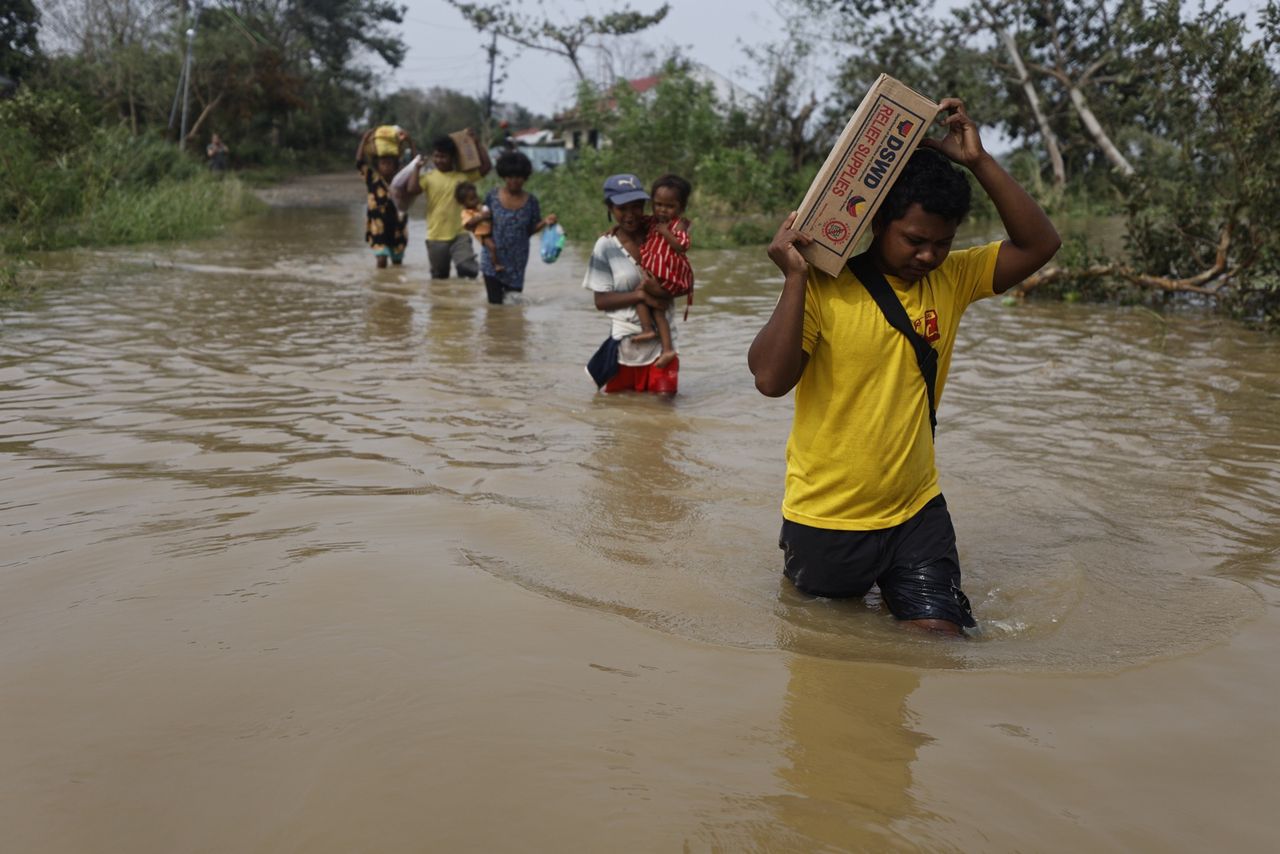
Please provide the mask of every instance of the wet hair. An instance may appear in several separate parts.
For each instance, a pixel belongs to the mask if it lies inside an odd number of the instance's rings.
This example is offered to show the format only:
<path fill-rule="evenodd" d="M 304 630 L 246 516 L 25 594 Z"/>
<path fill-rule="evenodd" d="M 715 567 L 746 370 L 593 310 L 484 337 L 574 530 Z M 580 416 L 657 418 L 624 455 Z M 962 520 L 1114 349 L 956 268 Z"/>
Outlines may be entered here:
<path fill-rule="evenodd" d="M 455 187 L 454 196 L 455 200 L 460 204 L 465 204 L 465 200 L 469 193 L 478 192 L 474 183 L 465 181 L 460 183 Z"/>
<path fill-rule="evenodd" d="M 437 137 L 433 140 L 432 147 L 432 151 L 445 153 L 456 159 L 458 156 L 458 150 L 456 142 L 449 135 L 442 135 Z"/>
<path fill-rule="evenodd" d="M 692 189 L 691 185 L 688 181 L 677 175 L 668 172 L 655 180 L 650 191 L 651 197 L 656 197 L 658 188 L 669 188 L 675 192 L 679 201 L 681 208 L 687 208 Z"/>
<path fill-rule="evenodd" d="M 533 170 L 531 161 L 526 155 L 518 151 L 507 151 L 499 156 L 494 167 L 497 174 L 500 178 L 514 177 L 529 178 Z"/>
<path fill-rule="evenodd" d="M 969 212 L 971 204 L 971 189 L 966 176 L 943 155 L 930 149 L 920 148 L 911 156 L 875 216 L 875 221 L 880 227 L 904 217 L 911 206 L 918 203 L 928 213 L 936 215 L 958 225 Z"/>

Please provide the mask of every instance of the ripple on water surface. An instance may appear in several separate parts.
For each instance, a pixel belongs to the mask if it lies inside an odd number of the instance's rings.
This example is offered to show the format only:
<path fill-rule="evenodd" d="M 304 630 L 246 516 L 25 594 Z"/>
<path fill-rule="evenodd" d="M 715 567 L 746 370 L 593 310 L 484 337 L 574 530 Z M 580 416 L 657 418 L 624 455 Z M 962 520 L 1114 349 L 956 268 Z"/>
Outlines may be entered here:
<path fill-rule="evenodd" d="M 1105 670 L 1197 649 L 1225 638 L 1276 594 L 1280 496 L 1280 370 L 1280 343 L 1221 322 L 1102 307 L 979 304 L 965 321 L 940 416 L 939 459 L 979 629 L 969 642 L 949 642 L 901 631 L 876 599 L 838 602 L 800 597 L 782 581 L 776 540 L 790 399 L 767 400 L 753 390 L 743 354 L 776 298 L 777 277 L 757 252 L 695 253 L 700 299 L 680 331 L 681 393 L 677 400 L 596 396 L 580 367 L 608 328 L 580 288 L 584 257 L 572 246 L 554 266 L 532 261 L 522 304 L 490 309 L 475 281 L 430 282 L 414 252 L 404 268 L 376 272 L 357 242 L 361 211 L 318 208 L 290 212 L 301 241 L 285 251 L 253 223 L 159 261 L 145 250 L 67 254 L 50 267 L 41 306 L 11 316 L 0 334 L 0 432 L 5 490 L 0 521 L 22 547 L 6 566 L 56 563 L 60 554 L 105 543 L 145 542 L 157 560 L 228 557 L 248 589 L 268 570 L 304 566 L 317 555 L 348 555 L 354 572 L 382 551 L 411 552 L 424 536 L 457 544 L 459 567 L 423 567 L 432 573 L 481 570 L 554 598 L 711 643 L 933 667 Z M 243 543 L 271 543 L 276 550 L 270 567 L 236 564 Z M 386 523 L 387 500 L 413 523 Z"/>

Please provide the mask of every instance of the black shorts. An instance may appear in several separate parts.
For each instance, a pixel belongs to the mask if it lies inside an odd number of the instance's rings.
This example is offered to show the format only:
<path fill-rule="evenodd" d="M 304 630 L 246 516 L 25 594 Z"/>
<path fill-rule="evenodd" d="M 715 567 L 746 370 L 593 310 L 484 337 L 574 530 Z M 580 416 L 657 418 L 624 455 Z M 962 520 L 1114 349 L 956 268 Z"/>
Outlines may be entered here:
<path fill-rule="evenodd" d="M 869 531 L 824 530 L 784 519 L 778 543 L 784 554 L 784 574 L 800 592 L 830 598 L 862 597 L 876 584 L 890 612 L 899 620 L 941 619 L 966 627 L 975 627 L 968 599 L 960 589 L 960 570 L 954 530 L 943 495 L 930 500 L 914 517 L 895 527 Z"/>

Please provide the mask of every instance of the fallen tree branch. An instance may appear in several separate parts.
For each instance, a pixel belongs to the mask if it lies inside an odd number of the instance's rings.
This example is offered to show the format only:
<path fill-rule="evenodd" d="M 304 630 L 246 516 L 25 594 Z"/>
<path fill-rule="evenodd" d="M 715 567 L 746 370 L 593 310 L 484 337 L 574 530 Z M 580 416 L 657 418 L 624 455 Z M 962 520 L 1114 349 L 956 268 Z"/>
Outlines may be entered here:
<path fill-rule="evenodd" d="M 1239 269 L 1213 268 L 1191 277 L 1177 279 L 1143 273 L 1123 264 L 1105 264 L 1073 269 L 1055 266 L 1041 270 L 1013 288 L 1017 295 L 1024 296 L 1039 286 L 1061 280 L 1114 278 L 1142 287 L 1172 292 L 1186 292 L 1217 297 L 1230 278 L 1237 273 Z M 1215 285 L 1208 285 L 1215 279 L 1220 279 Z"/>
<path fill-rule="evenodd" d="M 1025 296 L 1039 286 L 1062 280 L 1095 279 L 1111 278 L 1121 280 L 1141 287 L 1172 292 L 1188 292 L 1217 298 L 1230 280 L 1240 272 L 1241 266 L 1228 268 L 1228 253 L 1231 243 L 1231 227 L 1224 228 L 1219 240 L 1214 265 L 1192 277 L 1174 278 L 1153 275 L 1139 271 L 1126 264 L 1098 264 L 1076 269 L 1055 266 L 1043 269 L 1022 282 L 1013 289 L 1016 296 Z"/>

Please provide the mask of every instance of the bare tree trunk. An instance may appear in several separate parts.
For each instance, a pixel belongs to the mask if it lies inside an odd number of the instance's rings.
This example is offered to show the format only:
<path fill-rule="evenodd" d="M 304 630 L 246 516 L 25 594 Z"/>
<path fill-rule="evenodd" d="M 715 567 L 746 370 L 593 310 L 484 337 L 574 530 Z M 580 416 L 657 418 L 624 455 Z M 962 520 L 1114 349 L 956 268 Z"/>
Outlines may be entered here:
<path fill-rule="evenodd" d="M 585 83 L 588 79 L 580 63 L 576 50 L 568 51 L 564 54 L 569 60 L 580 81 Z"/>
<path fill-rule="evenodd" d="M 222 99 L 224 94 L 220 92 L 216 97 L 203 108 L 200 114 L 195 121 L 187 136 L 188 140 L 198 137 L 199 131 L 203 123 L 209 115 L 218 105 Z"/>
<path fill-rule="evenodd" d="M 1055 190 L 1060 191 L 1065 187 L 1066 180 L 1065 167 L 1057 139 L 1042 110 L 1039 98 L 1014 38 L 1008 30 L 996 27 L 996 34 L 1004 46 L 1016 71 L 1018 78 L 1040 131 L 1041 137 L 1053 171 Z"/>
<path fill-rule="evenodd" d="M 1119 150 L 1112 142 L 1089 107 L 1082 91 L 1075 84 L 1067 83 L 1068 94 L 1082 121 L 1092 137 L 1103 153 L 1116 169 L 1126 176 L 1133 175 L 1135 171 L 1133 167 Z"/>
<path fill-rule="evenodd" d="M 1065 51 L 1061 41 L 1056 18 L 1049 0 L 1042 0 L 1042 8 L 1050 23 L 1054 58 L 1052 67 L 1033 65 L 1034 70 L 1051 76 L 1058 80 L 1067 91 L 1070 99 L 1088 132 L 1113 167 L 1126 176 L 1134 174 L 1133 167 L 1113 143 L 1088 105 L 1082 87 L 1108 62 L 1109 56 L 1105 53 L 1097 58 L 1086 70 L 1073 79 L 1064 69 L 1068 67 Z M 1103 5 L 1099 3 L 1094 12 L 1100 11 Z"/>

